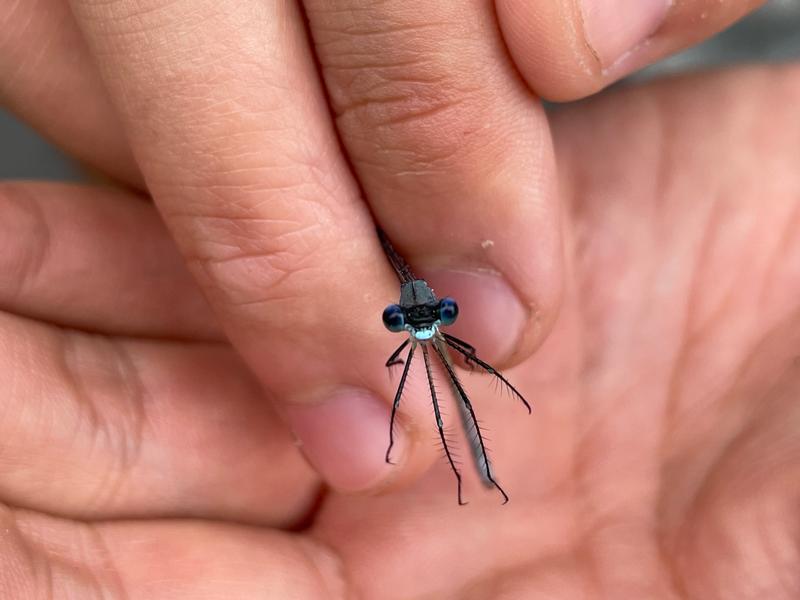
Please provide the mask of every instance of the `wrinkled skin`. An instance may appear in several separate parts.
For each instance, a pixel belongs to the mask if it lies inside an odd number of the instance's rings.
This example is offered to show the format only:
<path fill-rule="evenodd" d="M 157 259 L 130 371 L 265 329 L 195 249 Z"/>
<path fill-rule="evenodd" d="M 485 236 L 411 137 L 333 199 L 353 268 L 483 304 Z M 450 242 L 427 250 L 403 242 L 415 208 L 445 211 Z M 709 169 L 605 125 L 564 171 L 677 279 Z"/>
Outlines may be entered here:
<path fill-rule="evenodd" d="M 171 283 L 134 285 L 151 267 L 143 243 L 173 253 L 150 205 L 111 192 L 40 185 L 5 185 L 0 195 L 11 224 L 38 223 L 24 255 L 37 261 L 7 261 L 3 284 L 26 303 L 7 301 L 2 319 L 3 379 L 12 382 L 0 405 L 0 519 L 0 596 L 7 598 L 61 597 L 178 598 L 599 598 L 788 599 L 800 596 L 800 176 L 800 70 L 795 67 L 765 67 L 671 81 L 618 91 L 557 112 L 551 119 L 565 214 L 567 283 L 556 328 L 534 357 L 507 374 L 535 405 L 532 417 L 478 375 L 464 376 L 489 435 L 497 473 L 512 498 L 506 506 L 468 476 L 465 507 L 456 507 L 454 482 L 443 461 L 419 482 L 402 491 L 370 498 L 323 493 L 317 504 L 319 484 L 265 404 L 239 361 L 210 326 L 200 340 L 190 338 L 207 311 L 176 257 L 158 263 L 174 275 Z M 75 303 L 91 304 L 92 336 L 56 326 L 65 322 L 33 298 L 67 285 L 43 277 L 71 257 L 52 251 L 65 201 L 74 215 L 111 222 L 113 210 L 140 220 L 140 238 L 116 237 L 125 294 L 109 291 L 107 272 L 84 278 Z M 119 314 L 126 295 L 138 302 Z"/>

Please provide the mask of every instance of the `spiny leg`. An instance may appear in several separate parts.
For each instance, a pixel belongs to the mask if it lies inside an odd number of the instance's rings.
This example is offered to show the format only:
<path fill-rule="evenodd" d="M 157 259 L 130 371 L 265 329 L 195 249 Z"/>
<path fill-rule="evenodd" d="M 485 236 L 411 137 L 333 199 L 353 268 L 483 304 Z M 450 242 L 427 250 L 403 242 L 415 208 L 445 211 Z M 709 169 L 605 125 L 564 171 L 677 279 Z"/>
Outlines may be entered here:
<path fill-rule="evenodd" d="M 423 344 L 422 348 L 426 371 L 430 389 L 433 406 L 437 423 L 438 432 L 444 448 L 447 459 L 457 479 L 458 503 L 460 505 L 466 504 L 462 499 L 462 483 L 461 476 L 456 466 L 448 446 L 444 430 L 444 426 L 439 407 L 433 380 L 427 344 Z"/>
<path fill-rule="evenodd" d="M 466 365 L 470 370 L 474 370 L 473 358 L 476 358 L 476 348 L 464 341 L 451 335 L 441 332 L 440 332 L 447 340 L 460 346 L 466 351 L 466 354 L 462 353 L 465 357 L 465 361 Z"/>
<path fill-rule="evenodd" d="M 485 459 L 484 453 L 475 435 L 471 433 L 475 424 L 464 403 L 459 401 L 460 393 L 453 383 L 452 379 L 448 377 L 453 396 L 456 401 L 459 415 L 462 421 L 463 429 L 466 432 L 470 450 L 479 476 L 483 485 L 490 488 L 495 486 L 486 476 L 484 463 Z M 444 355 L 450 365 L 453 366 L 444 341 L 440 335 L 437 335 L 433 341 L 440 353 Z"/>
<path fill-rule="evenodd" d="M 390 426 L 389 445 L 386 452 L 385 459 L 386 463 L 393 464 L 390 459 L 390 455 L 394 442 L 394 434 L 393 436 L 395 418 L 411 363 L 415 349 L 415 345 L 412 345 L 406 358 L 405 365 L 403 371 L 395 397 L 392 408 L 390 422 Z M 408 343 L 407 339 L 393 355 L 394 359 Z"/>
<path fill-rule="evenodd" d="M 516 388 L 500 373 L 490 365 L 478 358 L 475 354 L 474 348 L 448 334 L 443 334 L 443 336 L 448 346 L 449 346 L 466 357 L 467 361 L 471 361 L 478 365 L 487 372 L 496 377 L 511 390 L 511 392 L 525 405 L 530 415 L 531 411 L 531 406 Z M 469 348 L 473 349 L 470 352 Z"/>
<path fill-rule="evenodd" d="M 407 338 L 393 353 L 386 362 L 385 365 L 387 368 L 398 364 L 402 364 L 403 360 L 398 358 L 399 355 L 403 350 L 410 342 L 410 338 Z"/>
<path fill-rule="evenodd" d="M 473 424 L 483 460 L 484 472 L 487 478 L 498 490 L 502 495 L 504 499 L 504 504 L 508 502 L 509 498 L 503 489 L 492 476 L 490 464 L 481 431 L 472 405 L 467 395 L 456 374 L 443 352 L 435 343 L 433 347 L 446 369 L 451 380 L 458 392 L 462 401 L 466 407 Z"/>

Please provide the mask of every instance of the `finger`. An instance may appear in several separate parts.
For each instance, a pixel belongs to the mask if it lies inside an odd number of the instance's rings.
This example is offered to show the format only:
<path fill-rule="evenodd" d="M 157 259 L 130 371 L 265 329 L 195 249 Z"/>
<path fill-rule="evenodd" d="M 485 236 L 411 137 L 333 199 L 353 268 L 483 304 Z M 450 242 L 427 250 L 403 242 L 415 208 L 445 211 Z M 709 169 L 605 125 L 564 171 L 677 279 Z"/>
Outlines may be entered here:
<path fill-rule="evenodd" d="M 116 334 L 218 340 L 221 336 L 216 320 L 152 205 L 129 193 L 108 188 L 54 184 L 1 183 L 0 191 L 0 309 L 65 326 Z"/>
<path fill-rule="evenodd" d="M 0 105 L 9 109 L 71 155 L 113 177 L 140 188 L 143 183 L 122 129 L 96 67 L 75 23 L 66 0 L 33 0 L 22 2 L 4 2 L 0 8 Z"/>
<path fill-rule="evenodd" d="M 723 2 L 716 0 L 579 0 L 544 0 L 533 2 L 526 0 L 496 0 L 497 14 L 508 49 L 520 72 L 532 89 L 547 99 L 562 101 L 578 99 L 595 92 L 634 71 L 713 35 L 764 3 L 764 0 L 735 0 Z"/>
<path fill-rule="evenodd" d="M 197 516 L 285 524 L 301 517 L 315 498 L 318 486 L 288 433 L 232 351 L 222 345 L 172 343 L 111 338 L 61 329 L 10 316 L 0 316 L 0 372 L 7 383 L 0 408 L 1 501 L 15 505 L 83 519 L 156 516 Z"/>
<path fill-rule="evenodd" d="M 427 443 L 397 470 L 384 462 L 392 387 L 375 352 L 390 354 L 392 341 L 380 324 L 381 309 L 397 290 L 376 238 L 372 221 L 340 151 L 305 36 L 305 25 L 294 2 L 263 3 L 258 0 L 219 2 L 132 0 L 112 3 L 77 0 L 72 5 L 101 65 L 106 82 L 127 123 L 135 151 L 155 200 L 232 340 L 279 405 L 302 440 L 305 452 L 334 486 L 348 490 L 374 488 L 413 464 L 423 465 L 435 455 Z M 429 416 L 422 404 L 418 414 Z"/>
<path fill-rule="evenodd" d="M 504 50 L 491 3 L 474 1 L 379 3 L 358 1 L 307 0 L 305 4 L 312 34 L 342 138 L 378 221 L 408 260 L 424 273 L 439 294 L 454 296 L 463 303 L 454 332 L 460 333 L 491 361 L 519 362 L 541 342 L 555 317 L 561 290 L 561 243 L 550 139 L 543 109 L 518 76 Z"/>
<path fill-rule="evenodd" d="M 0 560 L 9 567 L 0 570 L 0 586 L 10 598 L 66 597 L 75 598 L 104 597 L 137 600 L 196 600 L 200 598 L 286 598 L 315 600 L 321 598 L 335 600 L 351 597 L 338 557 L 322 545 L 300 536 L 266 529 L 192 521 L 135 522 L 88 525 L 20 511 L 0 510 L 0 522 L 6 535 L 0 540 Z"/>

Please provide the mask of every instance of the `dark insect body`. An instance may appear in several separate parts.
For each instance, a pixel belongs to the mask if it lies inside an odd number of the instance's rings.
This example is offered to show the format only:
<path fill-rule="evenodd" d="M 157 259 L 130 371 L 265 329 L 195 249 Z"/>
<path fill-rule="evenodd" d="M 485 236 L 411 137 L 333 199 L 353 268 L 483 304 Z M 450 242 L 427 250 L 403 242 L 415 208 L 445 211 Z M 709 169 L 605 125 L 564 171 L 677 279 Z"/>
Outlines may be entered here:
<path fill-rule="evenodd" d="M 394 442 L 394 422 L 411 363 L 417 347 L 421 348 L 439 435 L 447 460 L 457 480 L 459 505 L 463 505 L 461 475 L 448 444 L 432 370 L 432 354 L 443 365 L 460 409 L 467 433 L 473 446 L 473 454 L 479 474 L 486 485 L 495 487 L 503 497 L 505 504 L 510 499 L 494 477 L 482 433 L 471 402 L 449 359 L 448 348 L 463 356 L 467 365 L 472 368 L 478 367 L 495 377 L 521 401 L 530 413 L 532 407 L 507 379 L 490 365 L 477 357 L 475 347 L 440 330 L 441 326 L 453 325 L 458 315 L 458 305 L 454 299 L 447 297 L 438 299 L 426 281 L 416 278 L 408 265 L 394 249 L 383 231 L 377 230 L 382 246 L 400 281 L 401 287 L 399 303 L 387 306 L 383 313 L 383 323 L 390 332 L 408 332 L 409 336 L 392 354 L 386 362 L 387 368 L 405 363 L 393 404 L 391 414 L 389 444 L 386 454 L 386 462 L 391 464 L 390 455 Z M 410 345 L 405 361 L 399 355 Z M 474 431 L 474 436 L 469 436 L 470 430 Z"/>

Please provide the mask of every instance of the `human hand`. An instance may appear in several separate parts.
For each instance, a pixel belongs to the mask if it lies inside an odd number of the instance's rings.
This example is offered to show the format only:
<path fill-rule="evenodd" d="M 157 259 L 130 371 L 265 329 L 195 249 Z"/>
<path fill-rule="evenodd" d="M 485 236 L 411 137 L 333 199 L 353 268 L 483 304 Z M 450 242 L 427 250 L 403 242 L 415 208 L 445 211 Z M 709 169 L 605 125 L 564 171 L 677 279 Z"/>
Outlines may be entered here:
<path fill-rule="evenodd" d="M 797 65 L 698 75 L 620 91 L 559 111 L 551 118 L 564 203 L 567 283 L 562 311 L 552 333 L 534 357 L 508 374 L 535 402 L 534 418 L 524 419 L 511 398 L 499 397 L 486 380 L 476 403 L 492 439 L 497 474 L 512 497 L 502 508 L 496 493 L 481 493 L 474 479 L 465 493 L 470 504 L 455 511 L 445 463 L 414 489 L 380 498 L 329 497 L 309 532 L 339 556 L 351 590 L 367 598 L 690 599 L 706 600 L 791 599 L 800 595 L 800 401 L 800 174 L 796 168 L 800 143 L 800 69 Z M 466 377 L 466 383 L 474 393 L 480 378 Z"/>
<path fill-rule="evenodd" d="M 120 193 L 36 186 L 3 188 L 3 224 L 24 235 L 4 235 L 2 365 L 7 394 L 0 426 L 3 468 L 0 483 L 4 501 L 0 585 L 5 598 L 34 598 L 41 594 L 153 598 L 609 598 L 788 599 L 797 597 L 799 456 L 800 240 L 800 175 L 796 169 L 800 127 L 794 108 L 800 98 L 800 68 L 786 66 L 704 75 L 617 92 L 555 114 L 553 126 L 567 212 L 567 292 L 556 328 L 538 354 L 510 374 L 535 400 L 536 414 L 527 420 L 477 376 L 465 378 L 491 430 L 497 471 L 513 500 L 501 509 L 497 496 L 467 482 L 468 506 L 457 508 L 445 464 L 402 493 L 360 498 L 329 493 L 314 507 L 317 484 L 235 355 L 222 342 L 150 205 Z M 96 331 L 86 335 L 57 325 Z"/>
<path fill-rule="evenodd" d="M 370 597 L 556 596 L 669 597 L 671 583 L 689 597 L 732 597 L 747 587 L 772 598 L 795 596 L 793 543 L 796 437 L 792 435 L 795 335 L 790 317 L 797 295 L 796 244 L 790 227 L 778 235 L 797 203 L 793 153 L 799 136 L 791 107 L 797 103 L 797 74 L 755 73 L 658 86 L 585 105 L 555 117 L 554 130 L 566 204 L 571 209 L 566 224 L 569 254 L 564 310 L 553 334 L 536 359 L 511 373 L 522 389 L 535 390 L 536 418 L 516 423 L 516 410 L 493 397 L 478 403 L 492 429 L 498 471 L 512 494 L 512 503 L 499 511 L 494 496 L 481 497 L 473 487 L 470 506 L 454 512 L 452 482 L 441 470 L 410 491 L 378 499 L 326 498 L 306 535 L 291 535 L 267 529 L 164 519 L 85 526 L 18 511 L 21 538 L 9 537 L 16 565 L 53 565 L 59 586 L 91 581 L 147 598 L 182 592 L 185 597 L 323 594 L 341 589 L 340 572 L 347 573 L 350 587 Z M 181 512 L 185 497 L 153 515 L 227 517 L 241 510 L 249 521 L 287 523 L 298 517 L 291 509 L 275 518 L 239 506 L 219 515 L 220 494 L 204 508 Z M 669 336 L 689 305 L 702 307 L 687 323 L 687 339 L 673 340 L 682 360 L 670 361 Z M 217 490 L 228 502 L 245 483 L 221 481 Z M 230 383 L 247 377 L 234 360 L 228 373 L 214 379 Z M 751 356 L 743 370 L 709 362 L 708 356 L 724 361 Z M 691 219 L 711 215 L 722 219 L 719 229 L 704 226 Z M 310 476 L 292 493 L 307 498 L 315 483 Z M 753 265 L 732 264 L 731 253 L 742 249 Z M 726 281 L 736 294 L 730 302 L 717 303 Z M 179 330 L 178 337 L 199 330 L 205 316 Z M 669 433 L 661 445 L 649 435 L 662 424 Z M 604 130 L 585 143 L 585 129 L 603 123 Z M 762 255 L 770 241 L 784 248 L 770 259 Z M 666 390 L 689 389 L 665 406 Z M 213 452 L 194 452 L 205 470 Z M 700 285 L 684 285 L 695 265 Z M 653 130 L 670 133 L 654 143 Z M 37 470 L 37 497 L 45 497 Z M 690 324 L 706 323 L 693 337 Z M 720 194 L 727 201 L 701 205 Z M 654 476 L 664 473 L 664 484 L 657 488 Z M 711 234 L 704 244 L 696 241 L 705 231 Z M 765 218 L 765 205 L 777 211 Z"/>
<path fill-rule="evenodd" d="M 389 406 L 394 390 L 375 358 L 390 353 L 396 340 L 386 334 L 376 316 L 398 291 L 376 241 L 373 219 L 385 229 L 404 255 L 440 290 L 458 298 L 463 306 L 459 326 L 486 359 L 501 365 L 519 364 L 545 339 L 559 309 L 564 277 L 559 203 L 548 121 L 533 91 L 550 98 L 577 98 L 606 85 L 631 70 L 720 29 L 759 2 L 684 1 L 666 12 L 667 0 L 592 3 L 582 18 L 573 1 L 531 2 L 514 0 L 492 3 L 357 3 L 305 2 L 303 15 L 295 2 L 72 2 L 72 9 L 89 45 L 88 49 L 66 4 L 57 0 L 11 4 L 6 8 L 1 69 L 8 104 L 90 164 L 151 194 L 226 332 L 305 447 L 306 454 L 328 483 L 341 490 L 366 491 L 408 483 L 439 459 L 429 437 L 430 417 L 427 402 L 406 402 L 399 425 L 395 468 L 383 462 Z"/>

